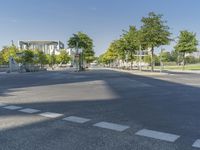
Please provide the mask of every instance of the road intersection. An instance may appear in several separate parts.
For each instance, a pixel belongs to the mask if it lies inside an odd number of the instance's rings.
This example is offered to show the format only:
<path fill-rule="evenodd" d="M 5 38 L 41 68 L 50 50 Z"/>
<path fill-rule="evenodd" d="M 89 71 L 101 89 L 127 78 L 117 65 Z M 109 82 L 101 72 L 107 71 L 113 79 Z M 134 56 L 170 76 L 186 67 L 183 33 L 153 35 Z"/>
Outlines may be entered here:
<path fill-rule="evenodd" d="M 40 149 L 44 150 L 57 149 L 98 149 L 112 149 L 127 150 L 131 149 L 142 150 L 154 149 L 163 150 L 200 149 L 200 121 L 198 118 L 200 111 L 199 107 L 200 103 L 199 99 L 200 95 L 199 88 L 200 80 L 198 74 L 183 74 L 177 73 L 172 76 L 167 74 L 158 76 L 151 75 L 145 76 L 136 75 L 108 70 L 90 70 L 92 71 L 80 72 L 55 71 L 49 72 L 29 73 L 9 75 L 0 79 L 0 142 L 2 143 L 0 149 L 4 150 L 11 149 Z"/>

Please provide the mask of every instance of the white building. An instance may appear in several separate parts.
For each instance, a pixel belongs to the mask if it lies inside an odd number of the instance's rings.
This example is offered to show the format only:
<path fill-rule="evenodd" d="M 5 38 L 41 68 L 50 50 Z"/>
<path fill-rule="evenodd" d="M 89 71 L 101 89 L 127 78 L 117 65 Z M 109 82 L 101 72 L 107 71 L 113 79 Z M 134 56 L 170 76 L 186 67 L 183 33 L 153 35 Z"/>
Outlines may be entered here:
<path fill-rule="evenodd" d="M 29 50 L 27 49 L 34 50 L 40 50 L 44 52 L 46 54 L 50 54 L 50 55 L 54 54 L 57 55 L 59 54 L 61 49 L 64 49 L 64 44 L 62 42 L 58 41 L 31 41 L 27 40 L 29 41 L 18 41 L 18 48 L 21 50 Z"/>
<path fill-rule="evenodd" d="M 76 53 L 70 48 L 66 49 L 66 50 L 70 57 L 71 56 L 72 56 Z"/>

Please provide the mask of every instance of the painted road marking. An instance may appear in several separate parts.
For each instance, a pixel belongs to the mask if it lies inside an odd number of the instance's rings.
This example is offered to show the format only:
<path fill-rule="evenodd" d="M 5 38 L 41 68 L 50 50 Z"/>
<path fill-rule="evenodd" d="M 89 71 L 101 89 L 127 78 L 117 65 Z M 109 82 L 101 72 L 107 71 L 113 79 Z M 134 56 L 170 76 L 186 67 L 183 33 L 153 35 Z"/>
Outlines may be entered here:
<path fill-rule="evenodd" d="M 90 121 L 90 119 L 79 117 L 74 116 L 70 116 L 63 119 L 64 120 L 69 121 L 77 123 L 84 123 Z"/>
<path fill-rule="evenodd" d="M 146 129 L 143 129 L 135 133 L 137 135 L 148 137 L 156 139 L 165 141 L 172 142 L 176 141 L 180 136 L 173 134 L 166 133 L 162 132 L 155 131 Z"/>
<path fill-rule="evenodd" d="M 8 104 L 0 103 L 0 107 L 6 106 Z"/>
<path fill-rule="evenodd" d="M 200 139 L 197 139 L 193 144 L 192 146 L 198 148 L 200 148 Z"/>
<path fill-rule="evenodd" d="M 105 122 L 100 122 L 95 124 L 92 126 L 96 126 L 97 127 L 109 129 L 122 132 L 123 131 L 129 128 L 129 126 L 122 125 L 113 123 Z"/>
<path fill-rule="evenodd" d="M 29 113 L 31 114 L 34 113 L 40 112 L 40 110 L 28 108 L 23 109 L 19 110 L 20 112 Z"/>
<path fill-rule="evenodd" d="M 55 118 L 63 116 L 63 114 L 56 113 L 48 112 L 44 112 L 46 113 L 41 113 L 38 115 L 50 118 Z"/>
<path fill-rule="evenodd" d="M 22 107 L 11 105 L 9 106 L 3 107 L 3 108 L 11 110 L 15 110 L 23 108 Z"/>

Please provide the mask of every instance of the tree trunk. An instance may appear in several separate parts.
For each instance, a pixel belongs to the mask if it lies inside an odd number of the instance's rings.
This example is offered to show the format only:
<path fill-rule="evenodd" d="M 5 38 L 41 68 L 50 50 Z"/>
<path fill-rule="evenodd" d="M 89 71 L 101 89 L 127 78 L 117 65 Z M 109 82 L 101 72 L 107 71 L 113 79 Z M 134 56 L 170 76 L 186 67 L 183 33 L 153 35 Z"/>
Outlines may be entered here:
<path fill-rule="evenodd" d="M 152 47 L 151 50 L 151 70 L 153 73 L 154 69 L 154 57 L 153 59 L 154 51 L 154 47 Z"/>
<path fill-rule="evenodd" d="M 183 66 L 182 70 L 185 70 L 185 51 L 183 54 Z"/>
<path fill-rule="evenodd" d="M 131 51 L 131 71 L 133 68 L 133 55 Z"/>

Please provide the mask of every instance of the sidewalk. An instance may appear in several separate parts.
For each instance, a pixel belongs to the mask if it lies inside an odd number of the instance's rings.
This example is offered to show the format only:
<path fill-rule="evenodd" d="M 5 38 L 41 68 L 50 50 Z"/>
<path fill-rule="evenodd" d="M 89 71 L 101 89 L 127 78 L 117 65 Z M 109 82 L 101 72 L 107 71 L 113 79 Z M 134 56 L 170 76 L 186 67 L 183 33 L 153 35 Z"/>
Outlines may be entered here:
<path fill-rule="evenodd" d="M 181 71 L 183 70 L 163 70 L 161 73 L 159 69 L 155 69 L 154 72 L 152 72 L 149 70 L 141 70 L 143 71 L 135 70 L 126 70 L 114 68 L 101 68 L 104 69 L 111 70 L 115 71 L 128 73 L 137 75 L 152 76 L 157 76 L 168 75 L 172 75 L 178 73 L 187 73 L 200 74 L 200 71 L 195 71 L 187 70 Z"/>
<path fill-rule="evenodd" d="M 200 70 L 164 70 L 171 73 L 191 73 L 200 74 Z"/>
<path fill-rule="evenodd" d="M 128 73 L 138 75 L 150 76 L 148 75 L 152 76 L 156 76 L 167 75 L 170 73 L 164 72 L 160 72 L 157 70 L 154 72 L 149 71 L 145 70 L 141 71 L 137 70 L 126 70 L 114 68 L 102 68 L 105 69 L 111 70 L 115 71 Z"/>

